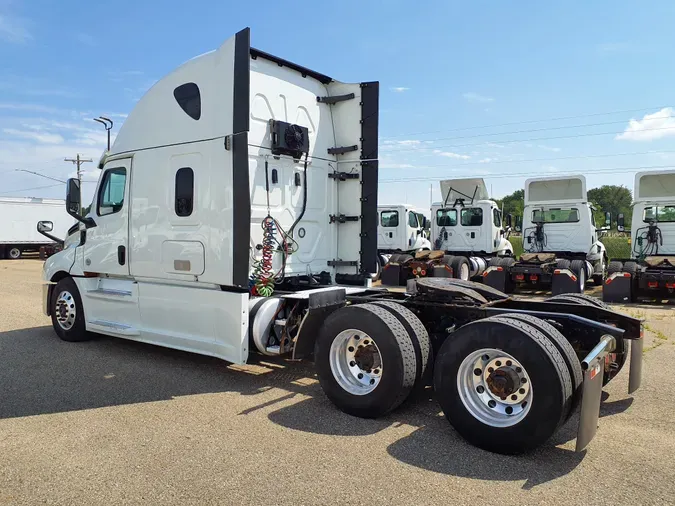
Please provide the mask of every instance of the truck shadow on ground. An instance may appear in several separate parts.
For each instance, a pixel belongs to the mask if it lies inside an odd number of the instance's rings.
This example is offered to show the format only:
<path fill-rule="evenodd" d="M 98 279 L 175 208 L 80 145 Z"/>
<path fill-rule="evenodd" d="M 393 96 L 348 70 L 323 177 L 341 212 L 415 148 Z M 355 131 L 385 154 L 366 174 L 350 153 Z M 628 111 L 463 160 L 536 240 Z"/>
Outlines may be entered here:
<path fill-rule="evenodd" d="M 294 430 L 330 436 L 367 436 L 401 426 L 416 428 L 412 433 L 390 444 L 387 451 L 393 458 L 413 466 L 443 474 L 486 480 L 525 480 L 524 488 L 531 488 L 574 471 L 585 455 L 554 446 L 574 439 L 574 420 L 567 424 L 549 444 L 530 454 L 514 457 L 496 455 L 478 449 L 463 441 L 443 417 L 430 389 L 418 392 L 396 412 L 377 420 L 363 420 L 339 412 L 322 393 L 310 363 L 291 363 L 282 359 L 254 356 L 247 366 L 230 365 L 220 360 L 135 342 L 101 336 L 85 343 L 67 343 L 59 340 L 49 326 L 0 333 L 0 419 L 64 412 L 166 400 L 181 396 L 209 393 L 234 392 L 251 397 L 275 389 L 282 394 L 245 409 L 238 416 L 265 412 L 271 422 Z M 602 416 L 614 415 L 628 408 L 632 399 L 603 404 Z"/>

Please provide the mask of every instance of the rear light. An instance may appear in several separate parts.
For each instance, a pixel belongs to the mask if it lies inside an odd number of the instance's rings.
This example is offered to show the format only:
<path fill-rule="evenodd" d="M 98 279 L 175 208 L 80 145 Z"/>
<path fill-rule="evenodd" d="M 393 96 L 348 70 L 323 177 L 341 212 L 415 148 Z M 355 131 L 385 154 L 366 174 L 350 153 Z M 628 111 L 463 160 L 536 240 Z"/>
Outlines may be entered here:
<path fill-rule="evenodd" d="M 520 281 L 524 280 L 524 275 L 522 274 L 516 274 L 515 279 L 516 277 L 516 280 Z"/>
<path fill-rule="evenodd" d="M 534 274 L 530 275 L 530 280 L 532 281 L 536 281 L 538 280 L 538 276 L 537 274 Z"/>
<path fill-rule="evenodd" d="M 675 288 L 675 283 L 667 283 L 665 284 L 666 288 L 671 289 Z"/>
<path fill-rule="evenodd" d="M 561 274 L 561 270 L 559 269 L 555 269 L 554 272 L 554 274 L 558 275 Z"/>
<path fill-rule="evenodd" d="M 648 287 L 651 288 L 657 288 L 658 286 L 658 282 L 650 282 L 652 281 L 648 282 Z"/>
<path fill-rule="evenodd" d="M 421 270 L 420 274 L 423 276 L 426 276 L 427 272 L 426 270 Z"/>

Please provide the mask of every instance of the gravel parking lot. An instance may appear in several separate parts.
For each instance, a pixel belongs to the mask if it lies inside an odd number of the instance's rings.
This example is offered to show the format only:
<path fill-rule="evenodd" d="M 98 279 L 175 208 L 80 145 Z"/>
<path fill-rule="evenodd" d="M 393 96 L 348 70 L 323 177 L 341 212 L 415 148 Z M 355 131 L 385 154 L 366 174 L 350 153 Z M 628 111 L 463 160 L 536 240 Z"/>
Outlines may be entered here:
<path fill-rule="evenodd" d="M 429 396 L 422 395 L 383 420 L 362 420 L 340 413 L 325 399 L 309 364 L 255 358 L 249 366 L 232 366 L 217 360 L 107 337 L 76 345 L 58 340 L 40 307 L 41 261 L 0 261 L 0 504 L 138 504 L 142 502 L 168 504 L 558 504 L 675 504 L 675 431 L 672 381 L 675 361 L 675 315 L 671 306 L 633 306 L 620 309 L 646 319 L 648 325 L 642 387 L 633 398 L 627 396 L 627 367 L 606 389 L 599 432 L 585 453 L 573 453 L 576 417 L 545 447 L 527 456 L 507 457 L 491 454 L 467 445 L 451 428 Z"/>

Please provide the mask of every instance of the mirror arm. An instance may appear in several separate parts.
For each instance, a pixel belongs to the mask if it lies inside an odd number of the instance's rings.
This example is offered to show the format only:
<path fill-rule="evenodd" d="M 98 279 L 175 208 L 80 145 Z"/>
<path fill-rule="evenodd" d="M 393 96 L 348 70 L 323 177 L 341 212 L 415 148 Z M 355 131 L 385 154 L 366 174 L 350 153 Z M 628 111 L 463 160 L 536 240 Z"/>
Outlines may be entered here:
<path fill-rule="evenodd" d="M 38 228 L 38 232 L 44 236 L 61 245 L 62 247 L 64 244 L 64 240 L 57 237 L 47 232 L 41 231 Z"/>
<path fill-rule="evenodd" d="M 72 217 L 78 221 L 84 224 L 86 229 L 96 227 L 96 224 L 92 217 L 84 217 L 77 213 L 71 212 L 71 211 L 67 209 L 67 213 Z"/>

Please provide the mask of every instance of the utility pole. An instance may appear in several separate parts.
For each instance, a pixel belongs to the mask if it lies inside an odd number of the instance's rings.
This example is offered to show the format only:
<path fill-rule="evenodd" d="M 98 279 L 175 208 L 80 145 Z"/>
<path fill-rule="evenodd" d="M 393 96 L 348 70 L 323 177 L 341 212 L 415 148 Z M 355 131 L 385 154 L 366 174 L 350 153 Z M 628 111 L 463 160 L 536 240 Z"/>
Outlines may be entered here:
<path fill-rule="evenodd" d="M 433 183 L 430 183 L 430 202 L 429 207 L 431 210 L 431 207 L 433 203 Z"/>
<path fill-rule="evenodd" d="M 69 162 L 71 162 L 77 166 L 77 176 L 78 180 L 82 181 L 81 172 L 81 164 L 91 162 L 94 161 L 90 158 L 85 159 L 80 157 L 82 156 L 78 153 L 76 157 L 77 158 L 65 158 L 64 161 Z"/>

